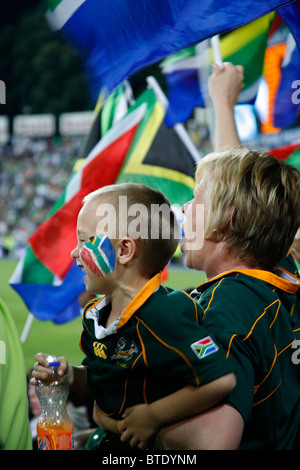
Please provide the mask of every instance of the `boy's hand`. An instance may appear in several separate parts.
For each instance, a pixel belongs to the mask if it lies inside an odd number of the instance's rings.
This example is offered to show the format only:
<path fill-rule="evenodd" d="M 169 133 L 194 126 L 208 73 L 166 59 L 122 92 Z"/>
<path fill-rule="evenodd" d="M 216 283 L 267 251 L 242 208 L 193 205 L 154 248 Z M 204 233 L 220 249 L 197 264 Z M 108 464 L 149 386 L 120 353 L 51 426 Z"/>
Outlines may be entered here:
<path fill-rule="evenodd" d="M 37 385 L 38 381 L 39 380 L 43 381 L 47 381 L 48 377 L 52 374 L 52 369 L 48 367 L 49 365 L 47 359 L 48 354 L 39 353 L 35 355 L 36 364 L 35 362 L 30 383 L 33 385 Z M 70 367 L 66 358 L 60 357 L 59 359 L 60 365 L 57 371 L 59 375 L 63 375 L 66 373 L 68 374 L 68 378 L 71 384 L 72 378 L 72 367 Z"/>
<path fill-rule="evenodd" d="M 160 424 L 151 412 L 150 405 L 144 404 L 140 404 L 126 409 L 123 420 L 118 422 L 118 428 L 121 433 L 121 442 L 129 441 L 131 447 L 137 447 L 141 449 L 147 449 L 151 440 L 159 430 Z"/>

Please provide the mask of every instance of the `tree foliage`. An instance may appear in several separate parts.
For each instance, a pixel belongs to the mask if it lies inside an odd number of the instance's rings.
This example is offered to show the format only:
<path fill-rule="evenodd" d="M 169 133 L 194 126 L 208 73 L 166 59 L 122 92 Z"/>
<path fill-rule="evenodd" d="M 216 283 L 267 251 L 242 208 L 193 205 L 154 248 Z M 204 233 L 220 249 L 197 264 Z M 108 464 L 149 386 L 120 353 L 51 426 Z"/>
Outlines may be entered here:
<path fill-rule="evenodd" d="M 2 106 L 1 113 L 11 116 L 24 113 L 53 113 L 57 115 L 63 112 L 84 110 L 93 108 L 84 74 L 83 67 L 80 59 L 60 35 L 51 31 L 44 17 L 44 5 L 36 1 L 17 2 L 12 5 L 8 3 L 4 6 L 5 12 L 0 23 L 1 30 L 0 41 L 0 79 L 6 83 L 6 105 Z"/>

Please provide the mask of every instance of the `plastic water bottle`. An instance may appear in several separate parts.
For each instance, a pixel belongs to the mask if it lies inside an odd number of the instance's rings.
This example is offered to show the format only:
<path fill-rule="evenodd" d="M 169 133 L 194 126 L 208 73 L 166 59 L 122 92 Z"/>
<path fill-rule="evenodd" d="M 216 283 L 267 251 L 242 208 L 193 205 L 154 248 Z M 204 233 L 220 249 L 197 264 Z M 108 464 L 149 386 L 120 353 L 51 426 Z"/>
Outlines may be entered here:
<path fill-rule="evenodd" d="M 69 392 L 69 382 L 65 375 L 61 376 L 57 374 L 59 363 L 58 358 L 54 356 L 48 356 L 47 359 L 49 366 L 52 370 L 52 373 L 47 380 L 39 381 L 35 388 L 36 392 L 41 404 L 41 413 L 37 425 L 37 430 L 38 450 L 73 450 L 73 424 L 71 419 L 66 410 L 66 403 Z"/>

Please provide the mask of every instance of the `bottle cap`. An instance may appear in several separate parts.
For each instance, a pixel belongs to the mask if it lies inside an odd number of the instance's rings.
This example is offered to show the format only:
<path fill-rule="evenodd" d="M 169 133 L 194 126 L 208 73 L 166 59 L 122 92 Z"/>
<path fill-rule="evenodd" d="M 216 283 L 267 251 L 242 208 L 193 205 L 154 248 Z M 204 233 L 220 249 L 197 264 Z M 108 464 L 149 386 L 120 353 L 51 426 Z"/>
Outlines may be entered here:
<path fill-rule="evenodd" d="M 48 363 L 48 367 L 55 367 L 60 365 L 60 363 L 57 356 L 52 355 L 48 355 L 47 354 L 46 359 Z"/>
<path fill-rule="evenodd" d="M 58 367 L 60 364 L 60 362 L 49 362 L 49 367 Z"/>

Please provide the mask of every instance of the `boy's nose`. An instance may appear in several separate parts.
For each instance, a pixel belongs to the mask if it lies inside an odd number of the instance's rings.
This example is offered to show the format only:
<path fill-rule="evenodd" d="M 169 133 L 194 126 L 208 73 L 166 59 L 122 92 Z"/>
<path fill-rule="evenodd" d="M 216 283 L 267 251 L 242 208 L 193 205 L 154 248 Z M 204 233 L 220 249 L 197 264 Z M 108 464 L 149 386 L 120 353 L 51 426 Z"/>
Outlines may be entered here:
<path fill-rule="evenodd" d="M 74 260 L 75 259 L 78 257 L 78 246 L 76 246 L 71 252 L 71 256 Z"/>

